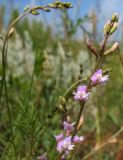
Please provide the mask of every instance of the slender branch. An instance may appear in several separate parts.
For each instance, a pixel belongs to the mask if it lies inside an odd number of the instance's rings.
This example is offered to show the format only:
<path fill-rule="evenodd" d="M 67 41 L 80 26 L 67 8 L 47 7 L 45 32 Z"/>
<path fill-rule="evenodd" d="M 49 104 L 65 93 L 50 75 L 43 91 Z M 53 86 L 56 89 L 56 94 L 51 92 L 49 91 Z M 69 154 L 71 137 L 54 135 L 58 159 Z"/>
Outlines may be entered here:
<path fill-rule="evenodd" d="M 85 102 L 81 102 L 83 103 L 80 103 L 80 110 L 76 123 L 75 128 L 72 135 L 72 141 L 77 132 L 77 128 L 82 114 L 84 108 Z"/>
<path fill-rule="evenodd" d="M 120 62 L 123 68 L 123 62 L 120 50 L 120 48 L 118 48 L 118 53 Z"/>
<path fill-rule="evenodd" d="M 89 78 L 89 81 L 87 86 L 87 90 L 90 89 L 91 83 L 91 77 L 97 69 L 100 64 L 102 61 L 104 57 L 103 55 L 104 53 L 106 44 L 108 37 L 105 37 L 105 38 L 101 47 L 100 48 L 99 54 L 100 56 L 97 61 L 96 65 L 92 73 Z M 77 132 L 77 128 L 82 114 L 84 108 L 85 102 L 82 102 L 81 106 L 80 107 L 80 111 L 78 115 L 78 118 L 76 123 L 75 128 L 72 135 L 72 141 Z"/>
<path fill-rule="evenodd" d="M 76 135 L 77 131 L 77 128 L 82 114 L 84 108 L 85 102 L 81 102 L 83 103 L 80 103 L 80 110 L 77 121 L 75 127 L 75 128 L 72 135 L 72 140 L 75 135 Z M 88 90 L 90 88 L 91 82 L 91 77 L 98 67 L 102 60 L 103 59 L 98 59 L 98 60 L 94 69 L 90 77 L 89 78 L 89 82 L 87 88 Z"/>
<path fill-rule="evenodd" d="M 69 87 L 71 88 L 67 88 L 69 89 L 64 93 L 63 97 L 66 98 L 70 95 L 77 85 L 81 83 L 83 80 L 84 79 L 80 79 L 74 83 Z"/>
<path fill-rule="evenodd" d="M 17 160 L 17 156 L 16 147 L 14 141 L 14 136 L 12 124 L 12 120 L 11 116 L 9 103 L 8 96 L 8 92 L 6 79 L 5 72 L 6 66 L 5 64 L 4 74 L 3 72 L 4 76 L 4 77 L 3 81 L 4 79 L 3 83 L 5 87 L 5 96 L 6 100 L 7 110 L 9 121 L 9 125 L 12 138 L 11 142 L 12 140 L 12 143 L 15 155 L 15 159 Z M 6 44 L 5 53 L 5 59 L 7 55 L 8 43 Z"/>
<path fill-rule="evenodd" d="M 99 146 L 97 147 L 99 148 L 96 148 L 89 153 L 89 154 L 82 158 L 82 160 L 85 160 L 89 158 L 94 154 L 104 147 L 105 147 L 108 143 L 109 145 L 111 140 L 116 138 L 117 136 L 123 132 L 123 126 L 119 129 L 121 130 L 119 130 L 107 140 L 107 141 L 103 143 Z"/>

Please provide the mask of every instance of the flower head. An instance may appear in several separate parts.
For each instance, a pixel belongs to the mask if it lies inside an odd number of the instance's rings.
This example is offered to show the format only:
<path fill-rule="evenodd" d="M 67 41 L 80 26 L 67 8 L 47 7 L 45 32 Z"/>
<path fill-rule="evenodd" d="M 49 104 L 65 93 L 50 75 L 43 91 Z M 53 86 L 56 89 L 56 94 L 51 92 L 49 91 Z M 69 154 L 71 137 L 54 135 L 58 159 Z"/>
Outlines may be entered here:
<path fill-rule="evenodd" d="M 66 132 L 68 136 L 74 129 L 74 127 L 73 127 L 75 123 L 73 123 L 71 124 L 64 121 L 63 123 L 64 129 Z"/>
<path fill-rule="evenodd" d="M 58 142 L 64 139 L 64 136 L 62 132 L 61 134 L 57 135 L 55 135 L 55 138 L 57 142 Z"/>
<path fill-rule="evenodd" d="M 76 89 L 78 90 L 72 94 L 74 94 L 74 99 L 77 100 L 82 101 L 86 101 L 87 100 L 90 93 L 88 92 L 87 91 L 87 86 L 83 85 L 84 86 L 80 86 Z"/>
<path fill-rule="evenodd" d="M 93 75 L 92 74 L 91 80 L 93 83 L 94 84 L 105 83 L 108 79 L 109 75 L 107 75 L 103 76 L 102 73 L 103 75 L 102 69 L 97 70 Z"/>
<path fill-rule="evenodd" d="M 72 144 L 71 140 L 71 136 L 66 137 L 64 140 L 59 141 L 57 145 L 57 151 L 60 153 L 64 151 L 68 151 L 73 150 L 73 147 L 76 146 Z"/>

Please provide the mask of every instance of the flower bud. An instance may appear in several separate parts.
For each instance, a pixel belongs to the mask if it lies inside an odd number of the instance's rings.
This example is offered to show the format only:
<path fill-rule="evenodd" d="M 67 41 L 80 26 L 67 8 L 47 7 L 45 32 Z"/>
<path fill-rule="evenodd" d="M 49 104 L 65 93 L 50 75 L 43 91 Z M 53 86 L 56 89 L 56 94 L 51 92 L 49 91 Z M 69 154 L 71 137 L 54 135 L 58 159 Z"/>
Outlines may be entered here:
<path fill-rule="evenodd" d="M 118 22 L 118 20 L 119 18 L 117 13 L 114 13 L 112 16 L 111 22 Z"/>
<path fill-rule="evenodd" d="M 69 2 L 64 2 L 63 5 L 65 8 L 71 8 L 72 6 L 73 5 Z"/>
<path fill-rule="evenodd" d="M 28 4 L 24 9 L 24 12 L 28 11 L 30 7 Z"/>
<path fill-rule="evenodd" d="M 47 12 L 50 12 L 50 9 L 45 7 L 42 9 Z"/>
<path fill-rule="evenodd" d="M 62 105 L 66 104 L 66 99 L 64 97 L 60 96 L 59 99 L 60 100 L 60 104 L 62 104 Z"/>
<path fill-rule="evenodd" d="M 117 42 L 115 42 L 111 48 L 112 53 L 113 52 L 116 51 L 119 47 L 119 43 Z"/>
<path fill-rule="evenodd" d="M 108 35 L 111 29 L 111 24 L 109 20 L 105 25 L 104 28 L 104 34 L 107 35 Z"/>
<path fill-rule="evenodd" d="M 83 124 L 84 120 L 84 116 L 81 116 L 79 123 L 77 127 L 77 130 L 79 130 Z"/>
<path fill-rule="evenodd" d="M 110 31 L 110 35 L 114 33 L 116 30 L 118 26 L 118 23 L 114 23 L 114 24 Z"/>
<path fill-rule="evenodd" d="M 39 15 L 39 12 L 35 11 L 37 10 L 33 10 L 32 9 L 31 14 L 35 15 Z"/>
<path fill-rule="evenodd" d="M 47 5 L 49 6 L 47 7 L 53 8 L 57 8 L 57 4 L 53 3 L 51 3 Z"/>
<path fill-rule="evenodd" d="M 13 35 L 15 31 L 14 27 L 12 27 L 9 32 L 8 34 L 8 38 L 9 38 Z"/>
<path fill-rule="evenodd" d="M 87 47 L 96 57 L 97 59 L 98 57 L 98 55 L 97 50 L 94 46 L 90 40 L 91 39 L 87 39 L 86 42 Z"/>
<path fill-rule="evenodd" d="M 117 42 L 115 42 L 111 48 L 109 50 L 105 51 L 104 55 L 108 55 L 116 51 L 119 47 L 119 43 Z"/>

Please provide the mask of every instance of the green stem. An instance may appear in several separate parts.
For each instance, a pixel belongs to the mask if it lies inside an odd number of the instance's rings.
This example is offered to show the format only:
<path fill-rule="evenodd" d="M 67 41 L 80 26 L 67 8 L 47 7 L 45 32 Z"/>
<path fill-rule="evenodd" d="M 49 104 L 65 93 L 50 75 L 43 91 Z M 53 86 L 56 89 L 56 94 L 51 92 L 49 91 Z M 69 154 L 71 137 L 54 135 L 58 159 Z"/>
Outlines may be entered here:
<path fill-rule="evenodd" d="M 15 159 L 17 160 L 17 156 L 16 147 L 14 141 L 14 136 L 12 124 L 12 120 L 10 110 L 8 97 L 8 93 L 6 79 L 5 70 L 6 72 L 6 63 L 5 59 L 6 59 L 7 52 L 8 42 L 6 45 L 5 54 L 5 58 L 3 62 L 4 62 L 5 68 L 4 66 L 3 78 L 3 82 L 5 89 L 5 96 L 6 100 L 7 110 L 9 120 L 9 124 L 12 138 L 12 143 L 15 155 Z"/>
<path fill-rule="evenodd" d="M 80 102 L 80 112 L 79 112 L 77 120 L 74 131 L 73 130 L 72 138 L 73 140 L 73 138 L 76 134 L 77 132 L 77 128 L 82 114 L 84 107 L 85 103 L 84 100 L 81 104 Z M 89 82 L 87 88 L 88 90 L 90 88 L 91 82 L 91 77 L 94 73 L 98 67 L 102 60 L 101 58 L 99 59 L 98 59 L 97 63 L 90 77 L 89 78 Z"/>
<path fill-rule="evenodd" d="M 75 128 L 72 135 L 72 141 L 77 132 L 77 128 L 82 114 L 84 107 L 85 102 L 81 102 L 80 105 L 80 110 L 76 123 Z"/>
<path fill-rule="evenodd" d="M 100 46 L 99 57 L 98 59 L 95 67 L 92 73 L 89 78 L 88 87 L 87 85 L 87 90 L 90 89 L 91 85 L 91 77 L 95 72 L 102 61 L 104 57 L 104 53 L 106 45 L 108 38 L 109 37 L 105 37 L 101 47 Z M 78 115 L 78 118 L 76 123 L 75 128 L 72 135 L 72 140 L 75 135 L 76 135 L 77 131 L 77 129 L 82 113 L 84 108 L 85 102 L 82 102 L 81 104 L 80 111 Z"/>

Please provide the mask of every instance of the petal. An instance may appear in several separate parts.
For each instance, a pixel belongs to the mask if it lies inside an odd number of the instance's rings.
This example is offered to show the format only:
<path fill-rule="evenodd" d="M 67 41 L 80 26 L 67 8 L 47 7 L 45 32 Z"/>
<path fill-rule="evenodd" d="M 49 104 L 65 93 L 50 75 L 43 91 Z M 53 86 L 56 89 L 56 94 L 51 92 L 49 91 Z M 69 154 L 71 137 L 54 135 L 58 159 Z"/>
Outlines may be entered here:
<path fill-rule="evenodd" d="M 98 81 L 96 80 L 98 80 L 96 75 L 94 75 L 91 77 L 91 81 L 95 83 Z"/>
<path fill-rule="evenodd" d="M 64 121 L 63 123 L 64 129 L 66 132 L 72 132 L 74 130 L 73 123 L 71 124 Z"/>
<path fill-rule="evenodd" d="M 62 132 L 61 134 L 57 135 L 55 135 L 55 138 L 57 142 L 58 142 L 64 139 L 64 136 Z"/>
<path fill-rule="evenodd" d="M 95 73 L 95 74 L 99 74 L 102 75 L 103 71 L 102 73 L 102 69 L 98 69 Z"/>
<path fill-rule="evenodd" d="M 106 82 L 109 78 L 108 79 L 109 75 L 106 75 L 102 77 L 101 80 L 102 83 Z"/>
<path fill-rule="evenodd" d="M 86 93 L 87 87 L 88 86 L 84 85 L 82 86 L 78 86 L 77 91 L 78 93 L 78 91 L 82 92 L 85 91 Z"/>

